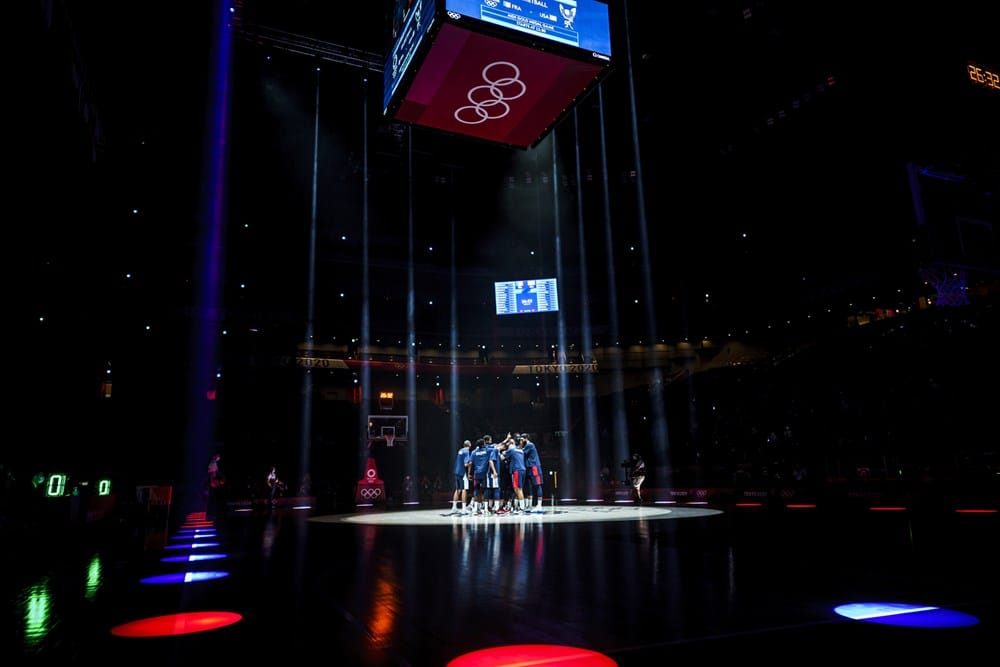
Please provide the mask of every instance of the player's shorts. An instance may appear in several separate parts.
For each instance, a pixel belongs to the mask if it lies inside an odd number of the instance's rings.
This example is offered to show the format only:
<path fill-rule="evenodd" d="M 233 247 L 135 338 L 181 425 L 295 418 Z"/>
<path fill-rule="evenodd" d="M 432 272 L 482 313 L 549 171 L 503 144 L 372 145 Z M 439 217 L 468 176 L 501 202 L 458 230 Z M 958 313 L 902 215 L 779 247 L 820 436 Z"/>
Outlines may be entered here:
<path fill-rule="evenodd" d="M 482 489 L 487 488 L 486 481 L 488 476 L 484 474 L 485 475 L 476 475 L 474 482 L 474 489 L 478 492 Z"/>

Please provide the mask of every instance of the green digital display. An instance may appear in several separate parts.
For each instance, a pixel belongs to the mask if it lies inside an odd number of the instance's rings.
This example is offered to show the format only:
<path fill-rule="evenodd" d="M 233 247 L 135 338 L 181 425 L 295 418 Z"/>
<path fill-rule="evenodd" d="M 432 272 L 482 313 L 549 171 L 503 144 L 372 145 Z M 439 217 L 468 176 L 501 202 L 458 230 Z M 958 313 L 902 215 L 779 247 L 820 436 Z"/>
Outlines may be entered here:
<path fill-rule="evenodd" d="M 67 480 L 67 476 L 64 474 L 57 473 L 49 476 L 45 489 L 46 496 L 53 497 L 60 497 L 65 495 Z"/>
<path fill-rule="evenodd" d="M 86 481 L 76 482 L 70 487 L 69 476 L 64 473 L 53 473 L 46 477 L 40 474 L 39 482 L 44 483 L 44 496 L 49 497 L 62 497 L 68 495 L 79 495 L 81 487 L 90 487 L 90 483 Z M 112 492 L 112 483 L 110 478 L 99 478 L 94 481 L 93 488 L 93 493 L 98 496 L 110 496 Z"/>

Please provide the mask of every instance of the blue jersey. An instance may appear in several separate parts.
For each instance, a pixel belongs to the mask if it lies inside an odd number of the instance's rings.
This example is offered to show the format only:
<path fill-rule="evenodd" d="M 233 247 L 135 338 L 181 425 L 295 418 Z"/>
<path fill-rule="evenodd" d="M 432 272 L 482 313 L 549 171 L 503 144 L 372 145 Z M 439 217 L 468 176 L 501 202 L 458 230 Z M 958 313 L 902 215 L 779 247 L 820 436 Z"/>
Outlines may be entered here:
<path fill-rule="evenodd" d="M 489 453 L 485 447 L 477 447 L 471 454 L 474 476 L 479 477 L 484 477 L 489 470 Z"/>
<path fill-rule="evenodd" d="M 470 451 L 465 447 L 463 447 L 458 450 L 456 458 L 454 474 L 457 477 L 467 475 L 467 470 L 466 465 L 470 459 Z"/>
<path fill-rule="evenodd" d="M 500 474 L 500 449 L 494 444 L 490 444 L 485 447 L 489 453 L 489 460 L 493 462 L 493 470 L 496 474 Z"/>
<path fill-rule="evenodd" d="M 524 450 L 516 446 L 507 448 L 504 456 L 509 460 L 511 472 L 518 471 L 524 472 L 526 470 L 525 465 Z"/>
<path fill-rule="evenodd" d="M 536 468 L 540 475 L 542 470 L 539 454 L 534 443 L 528 440 L 523 447 L 524 462 L 527 469 Z"/>

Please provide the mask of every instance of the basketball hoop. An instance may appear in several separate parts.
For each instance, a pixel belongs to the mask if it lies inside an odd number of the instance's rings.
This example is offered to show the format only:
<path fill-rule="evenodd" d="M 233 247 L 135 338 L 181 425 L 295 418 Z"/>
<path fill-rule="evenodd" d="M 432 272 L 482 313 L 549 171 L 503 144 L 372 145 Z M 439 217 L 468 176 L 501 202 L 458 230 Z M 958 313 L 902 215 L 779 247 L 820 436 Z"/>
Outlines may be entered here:
<path fill-rule="evenodd" d="M 382 436 L 385 441 L 388 448 L 393 448 L 394 444 L 395 435 L 387 433 Z"/>

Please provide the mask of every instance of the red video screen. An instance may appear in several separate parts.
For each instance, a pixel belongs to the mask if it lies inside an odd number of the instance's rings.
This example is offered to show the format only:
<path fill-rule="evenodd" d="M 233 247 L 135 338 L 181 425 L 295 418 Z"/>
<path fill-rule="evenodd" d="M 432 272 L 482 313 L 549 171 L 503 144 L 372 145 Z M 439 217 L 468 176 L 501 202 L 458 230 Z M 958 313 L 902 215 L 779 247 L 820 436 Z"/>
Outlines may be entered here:
<path fill-rule="evenodd" d="M 602 65 L 569 58 L 482 34 L 446 23 L 441 27 L 393 117 L 403 122 L 523 148 L 536 144 L 568 109 L 599 80 L 605 69 Z"/>

